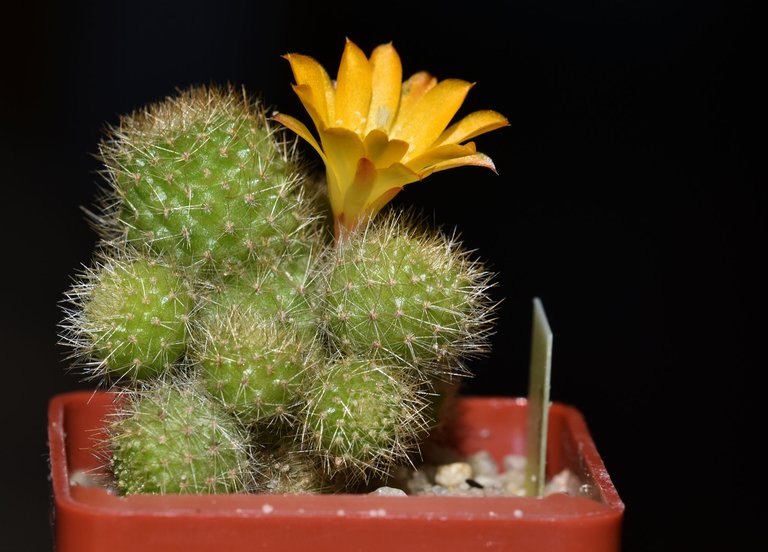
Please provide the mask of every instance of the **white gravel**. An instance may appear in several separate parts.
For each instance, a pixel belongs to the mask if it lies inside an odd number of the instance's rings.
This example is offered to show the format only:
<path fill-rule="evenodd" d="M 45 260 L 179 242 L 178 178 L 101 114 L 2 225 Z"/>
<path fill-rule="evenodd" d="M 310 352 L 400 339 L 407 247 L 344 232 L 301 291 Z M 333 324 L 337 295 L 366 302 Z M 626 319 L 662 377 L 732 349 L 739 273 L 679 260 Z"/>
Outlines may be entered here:
<path fill-rule="evenodd" d="M 525 480 L 526 458 L 521 455 L 509 455 L 504 457 L 500 467 L 488 451 L 480 451 L 460 461 L 449 461 L 445 463 L 425 463 L 414 469 L 403 468 L 386 487 L 375 490 L 372 494 L 387 495 L 485 496 L 525 496 Z M 568 470 L 563 470 L 546 482 L 544 495 L 561 492 L 576 495 L 588 495 L 589 488 L 575 474 Z"/>

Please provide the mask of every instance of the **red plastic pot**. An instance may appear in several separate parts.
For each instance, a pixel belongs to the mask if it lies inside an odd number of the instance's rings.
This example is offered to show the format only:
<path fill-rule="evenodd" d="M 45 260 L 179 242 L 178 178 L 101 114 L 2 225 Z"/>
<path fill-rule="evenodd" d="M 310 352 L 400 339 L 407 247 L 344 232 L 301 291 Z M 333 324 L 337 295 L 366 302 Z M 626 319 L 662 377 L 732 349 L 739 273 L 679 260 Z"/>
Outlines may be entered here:
<path fill-rule="evenodd" d="M 580 411 L 558 402 L 551 405 L 547 465 L 548 477 L 569 468 L 592 490 L 587 497 L 559 493 L 541 497 L 467 497 L 340 495 L 138 495 L 120 498 L 102 488 L 73 484 L 73 474 L 98 468 L 98 461 L 92 453 L 93 439 L 112 403 L 108 393 L 76 392 L 55 396 L 49 403 L 49 439 L 57 552 L 198 552 L 216 550 L 235 552 L 263 550 L 272 552 L 293 551 L 432 551 L 513 550 L 517 552 L 619 552 L 624 506 L 602 462 Z M 453 439 L 464 455 L 486 449 L 500 460 L 505 454 L 525 452 L 526 399 L 467 397 L 460 400 Z"/>

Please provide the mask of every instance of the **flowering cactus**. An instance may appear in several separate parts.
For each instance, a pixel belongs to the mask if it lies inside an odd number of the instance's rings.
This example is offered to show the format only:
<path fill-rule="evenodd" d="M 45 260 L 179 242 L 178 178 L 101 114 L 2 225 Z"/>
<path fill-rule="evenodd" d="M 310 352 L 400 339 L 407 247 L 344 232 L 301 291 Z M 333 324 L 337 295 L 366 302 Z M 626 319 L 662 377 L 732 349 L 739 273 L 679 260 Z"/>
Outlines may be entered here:
<path fill-rule="evenodd" d="M 124 117 L 106 136 L 100 147 L 108 185 L 93 220 L 99 231 L 99 254 L 68 291 L 62 333 L 84 375 L 117 392 L 116 413 L 107 420 L 115 487 L 122 493 L 219 492 L 348 492 L 388 478 L 397 467 L 414 461 L 422 442 L 438 427 L 460 379 L 473 375 L 466 361 L 488 351 L 495 307 L 489 292 L 493 277 L 458 241 L 405 212 L 379 212 L 401 188 L 438 171 L 467 164 L 496 169 L 489 157 L 477 151 L 470 138 L 507 125 L 506 118 L 494 111 L 477 111 L 450 125 L 472 84 L 419 72 L 404 81 L 399 57 L 391 43 L 377 47 L 368 59 L 353 42 L 347 40 L 335 85 L 318 63 L 306 55 L 286 54 L 297 83 L 294 88 L 317 128 L 319 140 L 297 119 L 279 112 L 273 119 L 312 144 L 325 164 L 325 195 L 314 187 L 315 180 L 280 127 L 266 116 L 262 105 L 234 88 L 194 87 Z"/>

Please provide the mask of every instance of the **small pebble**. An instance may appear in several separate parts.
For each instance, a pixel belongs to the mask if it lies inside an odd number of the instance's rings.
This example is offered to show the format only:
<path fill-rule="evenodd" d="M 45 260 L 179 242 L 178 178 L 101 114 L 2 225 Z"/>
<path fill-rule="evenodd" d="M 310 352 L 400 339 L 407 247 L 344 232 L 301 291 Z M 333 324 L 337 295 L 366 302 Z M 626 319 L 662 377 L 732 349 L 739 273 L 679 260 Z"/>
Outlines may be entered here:
<path fill-rule="evenodd" d="M 510 494 L 521 496 L 525 491 L 525 468 L 523 467 L 522 469 L 505 471 L 499 478 L 504 489 Z"/>
<path fill-rule="evenodd" d="M 440 485 L 431 486 L 426 494 L 431 494 L 437 496 L 447 496 L 452 494 L 448 489 Z"/>
<path fill-rule="evenodd" d="M 545 488 L 545 494 L 559 493 L 578 494 L 581 483 L 570 470 L 563 470 L 546 483 Z"/>
<path fill-rule="evenodd" d="M 500 489 L 502 486 L 499 477 L 496 477 L 488 475 L 478 475 L 473 478 L 478 484 L 482 485 L 483 488 L 488 489 Z"/>
<path fill-rule="evenodd" d="M 369 493 L 370 495 L 381 496 L 407 496 L 407 493 L 401 489 L 396 488 L 392 487 L 384 486 L 380 487 Z"/>
<path fill-rule="evenodd" d="M 504 468 L 505 471 L 510 472 L 525 471 L 527 463 L 527 458 L 523 455 L 512 455 L 506 455 L 503 460 Z"/>
<path fill-rule="evenodd" d="M 435 482 L 438 484 L 449 488 L 456 487 L 463 483 L 473 475 L 472 468 L 469 463 L 463 462 L 456 462 L 454 463 L 442 465 L 438 467 L 435 477 Z"/>
<path fill-rule="evenodd" d="M 487 451 L 481 451 L 471 455 L 467 460 L 471 467 L 476 480 L 481 476 L 496 476 L 498 473 L 498 466 L 491 454 Z"/>

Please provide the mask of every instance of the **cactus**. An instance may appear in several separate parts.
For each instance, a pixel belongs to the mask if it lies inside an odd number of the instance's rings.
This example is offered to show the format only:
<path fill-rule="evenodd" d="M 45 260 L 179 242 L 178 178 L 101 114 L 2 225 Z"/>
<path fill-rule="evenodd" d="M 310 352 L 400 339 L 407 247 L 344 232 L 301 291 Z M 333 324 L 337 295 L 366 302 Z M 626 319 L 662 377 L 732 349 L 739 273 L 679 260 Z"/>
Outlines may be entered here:
<path fill-rule="evenodd" d="M 366 483 L 375 477 L 386 477 L 394 466 L 408 461 L 409 456 L 417 447 L 432 421 L 425 417 L 426 402 L 421 393 L 421 387 L 415 380 L 403 374 L 402 367 L 383 365 L 366 358 L 340 357 L 329 362 L 307 387 L 304 398 L 303 426 L 300 430 L 302 449 L 317 457 L 330 477 L 343 477 L 351 487 L 360 482 Z"/>
<path fill-rule="evenodd" d="M 456 238 L 417 225 L 412 216 L 390 211 L 384 218 L 371 221 L 352 234 L 336 249 L 325 276 L 324 308 L 329 334 L 340 349 L 350 354 L 372 356 L 388 362 L 408 364 L 432 377 L 449 377 L 465 373 L 462 361 L 486 351 L 494 306 L 487 293 L 491 286 L 490 275 L 478 262 L 472 260 Z"/>
<path fill-rule="evenodd" d="M 285 438 L 272 445 L 265 457 L 265 465 L 262 478 L 264 491 L 275 494 L 320 494 L 337 492 L 339 488 L 312 456 L 308 455 L 289 438 Z"/>
<path fill-rule="evenodd" d="M 115 479 L 115 486 L 121 494 L 152 493 L 156 494 L 187 493 L 245 492 L 253 489 L 253 475 L 257 470 L 247 431 L 233 420 L 212 398 L 196 389 L 195 381 L 183 380 L 158 380 L 121 395 L 119 400 L 125 403 L 108 425 L 109 445 L 112 452 L 111 469 Z"/>
<path fill-rule="evenodd" d="M 196 326 L 191 361 L 199 367 L 200 377 L 209 393 L 219 401 L 244 424 L 286 424 L 294 420 L 300 389 L 305 372 L 313 369 L 317 355 L 313 340 L 304 338 L 292 328 L 263 319 L 258 310 L 251 308 L 240 308 L 236 305 L 227 309 L 217 308 L 215 313 L 203 315 Z"/>
<path fill-rule="evenodd" d="M 203 316 L 234 308 L 248 309 L 259 314 L 267 322 L 280 326 L 292 328 L 310 338 L 316 334 L 319 324 L 316 298 L 318 254 L 308 248 L 305 252 L 279 259 L 273 264 L 259 263 L 238 267 L 208 282 L 213 289 L 206 297 L 208 305 L 204 311 Z"/>
<path fill-rule="evenodd" d="M 72 355 L 87 378 L 105 382 L 133 382 L 159 376 L 171 370 L 182 358 L 186 349 L 189 319 L 195 304 L 195 293 L 185 274 L 172 264 L 161 259 L 128 251 L 120 253 L 105 249 L 98 255 L 93 265 L 82 272 L 67 294 L 68 314 L 65 323 L 65 341 L 74 348 Z"/>
<path fill-rule="evenodd" d="M 120 118 L 98 147 L 107 182 L 97 206 L 88 216 L 100 239 L 92 268 L 85 269 L 68 292 L 61 336 L 86 376 L 120 390 L 117 414 L 107 420 L 110 469 L 119 493 L 240 492 L 352 492 L 386 479 L 399 467 L 417 462 L 424 443 L 449 414 L 462 377 L 472 375 L 467 361 L 488 352 L 495 305 L 489 294 L 493 277 L 454 236 L 435 229 L 411 212 L 381 209 L 404 186 L 441 170 L 466 164 L 494 168 L 492 161 L 465 140 L 505 125 L 507 120 L 493 111 L 476 112 L 445 128 L 470 85 L 458 80 L 442 83 L 422 72 L 399 85 L 399 58 L 390 44 L 378 47 L 370 61 L 348 40 L 337 87 L 311 57 L 287 55 L 297 80 L 296 91 L 318 127 L 320 143 L 300 121 L 280 113 L 269 119 L 263 105 L 233 87 L 195 86 Z M 322 188 L 273 120 L 307 140 L 321 154 L 326 170 Z"/>
<path fill-rule="evenodd" d="M 292 150 L 278 139 L 268 123 L 263 108 L 232 88 L 195 87 L 122 118 L 101 143 L 100 151 L 109 181 L 109 189 L 102 200 L 102 211 L 96 218 L 96 225 L 106 239 L 126 239 L 132 243 L 148 244 L 157 252 L 190 266 L 212 265 L 217 267 L 240 264 L 247 260 L 273 258 L 302 242 L 305 230 L 314 222 L 302 195 L 304 174 L 299 168 Z"/>

